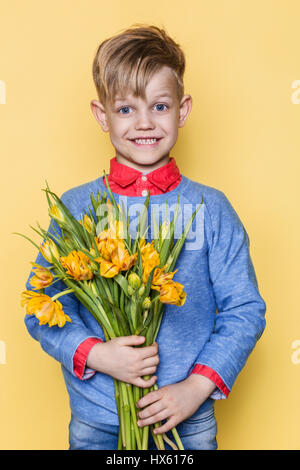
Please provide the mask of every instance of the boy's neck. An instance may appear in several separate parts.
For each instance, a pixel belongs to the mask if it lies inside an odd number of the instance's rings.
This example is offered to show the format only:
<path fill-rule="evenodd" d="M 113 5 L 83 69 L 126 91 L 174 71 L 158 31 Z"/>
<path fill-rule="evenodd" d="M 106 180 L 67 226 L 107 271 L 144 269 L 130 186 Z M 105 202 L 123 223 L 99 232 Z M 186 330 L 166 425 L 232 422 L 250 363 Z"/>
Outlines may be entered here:
<path fill-rule="evenodd" d="M 116 155 L 116 160 L 117 162 L 129 167 L 137 170 L 145 174 L 153 171 L 163 166 L 164 166 L 170 162 L 170 160 L 169 156 L 164 157 L 164 158 L 157 162 L 156 162 L 152 165 L 143 165 L 137 164 L 122 157 Z"/>

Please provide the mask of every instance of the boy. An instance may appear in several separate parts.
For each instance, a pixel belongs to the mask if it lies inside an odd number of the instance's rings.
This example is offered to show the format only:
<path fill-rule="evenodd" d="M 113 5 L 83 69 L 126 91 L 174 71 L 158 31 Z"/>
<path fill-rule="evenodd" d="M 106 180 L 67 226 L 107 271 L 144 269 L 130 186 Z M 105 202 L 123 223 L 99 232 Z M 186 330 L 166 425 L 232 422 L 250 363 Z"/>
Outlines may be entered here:
<path fill-rule="evenodd" d="M 217 449 L 217 428 L 214 412 L 214 401 L 228 396 L 234 382 L 265 327 L 265 303 L 259 293 L 255 274 L 249 252 L 249 238 L 243 225 L 227 198 L 221 191 L 193 181 L 182 175 L 170 153 L 178 138 L 178 129 L 184 125 L 191 110 L 192 97 L 184 93 L 183 80 L 185 60 L 182 50 L 163 30 L 154 26 L 136 25 L 104 42 L 99 46 L 93 65 L 93 75 L 99 99 L 91 102 L 92 112 L 104 132 L 108 132 L 116 154 L 110 161 L 109 183 L 116 199 L 125 197 L 128 207 L 144 201 L 150 188 L 149 215 L 153 204 L 176 204 L 178 194 L 181 210 L 184 204 L 193 206 L 194 211 L 204 197 L 203 230 L 203 243 L 185 245 L 176 263 L 177 273 L 173 279 L 184 284 L 187 297 L 184 306 L 166 305 L 156 344 L 142 348 L 134 348 L 144 342 L 144 336 L 121 337 L 105 342 L 102 329 L 72 294 L 60 298 L 64 310 L 73 320 L 62 328 L 40 326 L 35 316 L 26 316 L 25 320 L 29 333 L 40 342 L 44 350 L 60 362 L 70 397 L 71 414 L 70 433 L 70 449 L 117 449 L 118 433 L 118 421 L 114 399 L 113 378 L 148 388 L 156 382 L 160 388 L 139 400 L 139 427 L 162 421 L 156 432 L 164 433 L 176 426 L 185 449 Z M 95 180 L 66 191 L 61 198 L 78 220 L 90 202 L 90 193 L 105 192 L 106 184 L 102 176 Z M 50 296 L 65 287 L 60 281 L 44 290 Z M 47 267 L 47 263 L 39 253 L 36 262 Z M 142 380 L 143 376 L 157 373 L 148 381 Z M 200 219 L 196 217 L 194 221 L 199 229 Z M 151 436 L 149 449 L 155 449 Z M 31 290 L 30 275 L 26 287 Z"/>

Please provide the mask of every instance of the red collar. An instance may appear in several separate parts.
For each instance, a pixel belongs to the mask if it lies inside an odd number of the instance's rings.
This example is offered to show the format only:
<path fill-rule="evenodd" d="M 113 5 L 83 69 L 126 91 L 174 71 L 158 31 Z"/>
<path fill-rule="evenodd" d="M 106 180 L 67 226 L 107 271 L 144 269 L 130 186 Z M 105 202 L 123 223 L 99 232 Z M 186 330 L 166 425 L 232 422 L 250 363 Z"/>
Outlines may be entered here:
<path fill-rule="evenodd" d="M 180 172 L 173 157 L 171 157 L 169 162 L 163 166 L 152 171 L 147 174 L 147 178 L 150 182 L 158 187 L 163 191 L 166 192 L 169 186 L 175 182 L 180 176 Z M 117 162 L 116 157 L 115 157 L 110 160 L 110 171 L 109 175 L 112 180 L 122 187 L 125 187 L 133 183 L 137 178 L 141 176 L 142 172 L 133 168 L 127 166 L 121 163 Z"/>

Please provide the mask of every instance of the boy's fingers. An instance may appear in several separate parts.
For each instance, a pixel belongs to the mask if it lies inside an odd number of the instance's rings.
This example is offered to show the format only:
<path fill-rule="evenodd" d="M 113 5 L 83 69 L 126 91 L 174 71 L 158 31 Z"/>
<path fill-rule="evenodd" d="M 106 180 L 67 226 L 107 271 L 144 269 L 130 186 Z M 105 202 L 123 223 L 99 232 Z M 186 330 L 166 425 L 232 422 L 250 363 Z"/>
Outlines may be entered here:
<path fill-rule="evenodd" d="M 144 359 L 158 354 L 158 347 L 157 343 L 154 343 L 153 345 L 140 348 L 140 354 L 142 359 Z"/>
<path fill-rule="evenodd" d="M 136 379 L 134 384 L 138 386 L 138 387 L 145 388 L 150 388 L 156 382 L 157 378 L 158 377 L 154 376 L 149 379 L 150 380 L 145 380 L 140 377 Z"/>
<path fill-rule="evenodd" d="M 155 373 L 157 368 L 156 366 L 151 366 L 153 367 L 148 367 L 143 369 L 141 374 L 142 376 L 151 375 Z"/>
<path fill-rule="evenodd" d="M 132 335 L 130 336 L 123 336 L 118 338 L 120 344 L 124 346 L 131 346 L 138 345 L 142 344 L 145 340 L 145 338 L 144 336 Z"/>

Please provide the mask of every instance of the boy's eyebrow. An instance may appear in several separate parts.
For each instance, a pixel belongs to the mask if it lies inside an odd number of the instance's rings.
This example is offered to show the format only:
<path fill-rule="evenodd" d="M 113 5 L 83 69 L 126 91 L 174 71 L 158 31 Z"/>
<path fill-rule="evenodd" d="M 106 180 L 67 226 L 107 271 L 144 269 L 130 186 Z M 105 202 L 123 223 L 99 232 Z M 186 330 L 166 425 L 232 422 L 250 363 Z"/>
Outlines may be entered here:
<path fill-rule="evenodd" d="M 164 97 L 172 98 L 172 97 L 169 92 L 160 92 L 160 93 L 154 96 L 153 99 L 153 100 Z M 124 97 L 126 98 L 116 97 L 115 99 L 115 103 L 125 101 L 129 98 Z"/>

